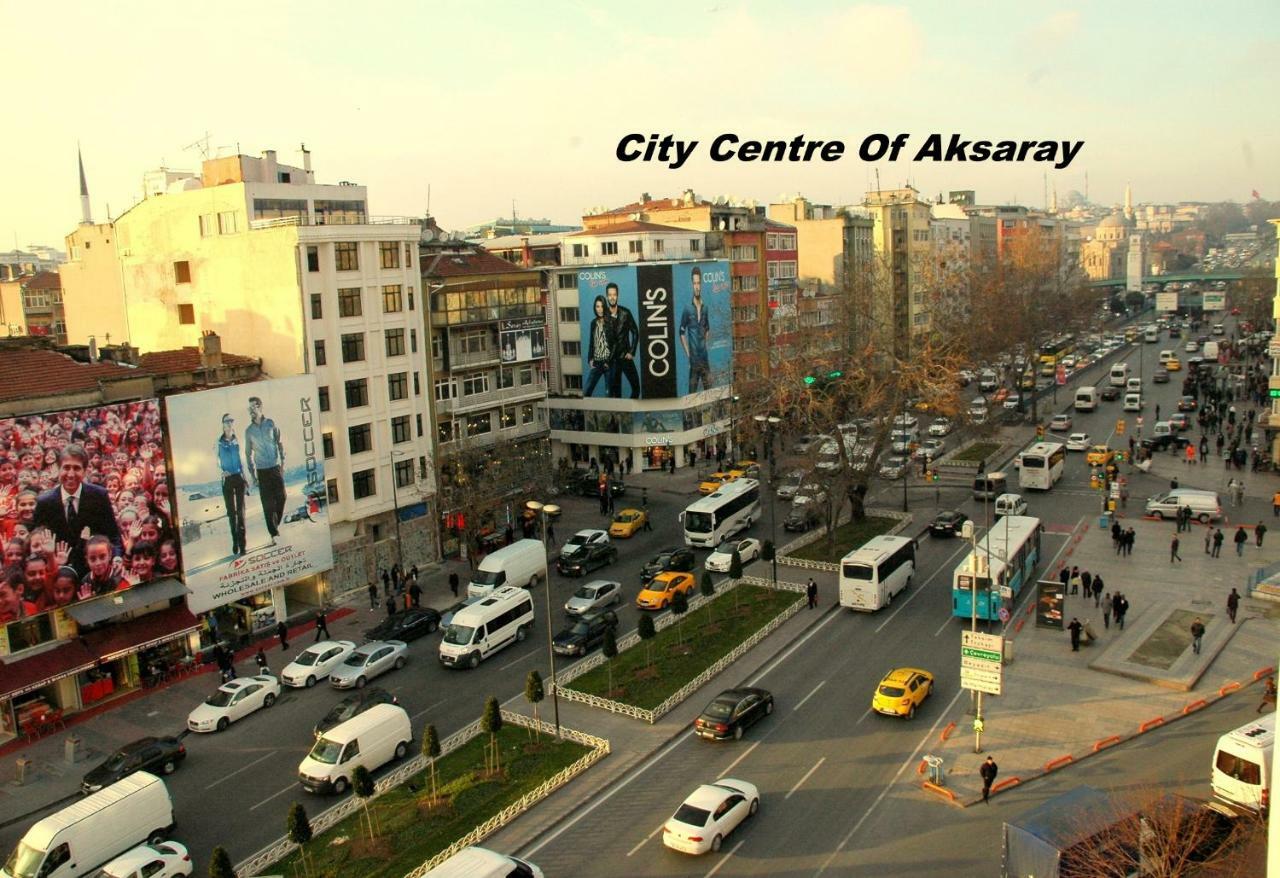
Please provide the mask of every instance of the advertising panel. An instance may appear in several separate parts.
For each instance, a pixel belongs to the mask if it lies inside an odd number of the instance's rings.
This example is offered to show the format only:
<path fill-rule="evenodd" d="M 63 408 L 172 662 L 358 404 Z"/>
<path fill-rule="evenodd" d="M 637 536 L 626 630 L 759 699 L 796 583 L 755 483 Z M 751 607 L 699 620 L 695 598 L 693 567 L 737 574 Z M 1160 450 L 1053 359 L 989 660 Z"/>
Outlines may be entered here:
<path fill-rule="evenodd" d="M 1064 630 L 1063 608 L 1065 600 L 1065 585 L 1059 580 L 1038 580 L 1037 585 L 1036 627 Z"/>
<path fill-rule="evenodd" d="M 1221 311 L 1225 310 L 1225 292 L 1221 291 L 1205 291 L 1202 295 L 1202 307 L 1204 311 Z"/>
<path fill-rule="evenodd" d="M 304 375 L 177 395 L 166 400 L 183 559 L 191 611 L 200 612 L 275 586 L 288 584 L 333 567 L 315 377 Z"/>
<path fill-rule="evenodd" d="M 0 626 L 84 600 L 122 590 L 179 571 L 179 550 L 173 534 L 163 432 L 158 403 L 155 399 L 0 420 L 0 530 L 4 537 L 4 572 L 0 580 Z"/>
<path fill-rule="evenodd" d="M 1156 292 L 1156 311 L 1169 312 L 1176 311 L 1179 306 L 1178 292 Z"/>
<path fill-rule="evenodd" d="M 528 317 L 499 321 L 499 340 L 500 358 L 503 363 L 515 363 L 546 357 L 546 336 L 545 317 Z"/>
<path fill-rule="evenodd" d="M 728 264 L 722 260 L 693 263 L 659 264 L 592 269 L 578 273 L 582 338 L 584 396 L 639 399 L 673 398 L 729 384 L 732 344 L 730 280 Z"/>

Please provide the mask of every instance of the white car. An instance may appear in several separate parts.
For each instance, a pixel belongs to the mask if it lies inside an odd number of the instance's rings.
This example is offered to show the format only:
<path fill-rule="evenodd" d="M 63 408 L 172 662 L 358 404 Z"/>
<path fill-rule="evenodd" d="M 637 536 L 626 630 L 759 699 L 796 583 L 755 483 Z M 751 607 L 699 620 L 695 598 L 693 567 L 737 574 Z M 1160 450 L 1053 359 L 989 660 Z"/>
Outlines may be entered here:
<path fill-rule="evenodd" d="M 933 437 L 944 437 L 950 434 L 953 428 L 952 423 L 949 418 L 943 417 L 938 417 L 930 425 L 928 429 L 928 434 Z"/>
<path fill-rule="evenodd" d="M 222 685 L 202 704 L 190 712 L 187 722 L 188 729 L 194 732 L 223 731 L 232 723 L 264 707 L 271 707 L 279 697 L 281 688 L 277 679 L 267 674 L 234 679 Z"/>
<path fill-rule="evenodd" d="M 916 460 L 922 459 L 931 461 L 943 453 L 945 443 L 941 439 L 935 438 L 928 438 L 918 446 L 912 456 Z"/>
<path fill-rule="evenodd" d="M 320 680 L 328 677 L 334 668 L 343 661 L 357 647 L 353 641 L 333 641 L 327 640 L 314 644 L 303 651 L 281 671 L 280 680 L 286 686 L 311 688 Z"/>
<path fill-rule="evenodd" d="M 759 794 L 756 786 L 741 780 L 726 778 L 710 784 L 704 784 L 691 793 L 663 827 L 663 842 L 666 847 L 685 853 L 697 855 L 720 850 L 724 838 L 740 825 L 747 817 L 755 815 L 759 809 Z"/>
<path fill-rule="evenodd" d="M 796 469 L 790 472 L 784 477 L 784 481 L 777 486 L 777 495 L 780 499 L 789 500 L 793 499 L 798 491 L 803 481 L 805 475 L 804 471 Z"/>
<path fill-rule="evenodd" d="M 1059 432 L 1064 432 L 1071 429 L 1072 423 L 1072 419 L 1070 415 L 1064 414 L 1056 414 L 1051 419 L 1048 426 L 1048 431 Z"/>
<path fill-rule="evenodd" d="M 1194 340 L 1191 340 L 1186 343 L 1184 348 L 1187 353 L 1193 353 L 1198 351 L 1199 347 L 1198 342 Z"/>
<path fill-rule="evenodd" d="M 758 558 L 761 550 L 760 540 L 753 538 L 738 539 L 730 539 L 722 541 L 705 561 L 705 568 L 709 571 L 727 573 L 730 569 L 733 551 L 737 549 L 740 560 L 743 565 Z"/>
<path fill-rule="evenodd" d="M 605 545 L 611 542 L 607 531 L 598 529 L 585 529 L 577 532 L 567 539 L 560 552 L 560 557 L 569 558 L 587 546 L 594 545 Z"/>
<path fill-rule="evenodd" d="M 363 688 L 368 681 L 390 670 L 402 668 L 407 661 L 407 644 L 402 641 L 391 640 L 387 641 L 372 641 L 359 646 L 340 664 L 333 670 L 329 678 L 331 686 L 338 689 L 355 688 Z"/>
<path fill-rule="evenodd" d="M 1081 432 L 1077 432 L 1069 435 L 1066 441 L 1066 450 L 1083 452 L 1088 450 L 1091 443 L 1089 434 Z"/>
<path fill-rule="evenodd" d="M 186 846 L 173 841 L 165 841 L 154 845 L 143 844 L 130 850 L 109 862 L 96 874 L 104 878 L 173 878 L 193 875 L 193 865 Z"/>

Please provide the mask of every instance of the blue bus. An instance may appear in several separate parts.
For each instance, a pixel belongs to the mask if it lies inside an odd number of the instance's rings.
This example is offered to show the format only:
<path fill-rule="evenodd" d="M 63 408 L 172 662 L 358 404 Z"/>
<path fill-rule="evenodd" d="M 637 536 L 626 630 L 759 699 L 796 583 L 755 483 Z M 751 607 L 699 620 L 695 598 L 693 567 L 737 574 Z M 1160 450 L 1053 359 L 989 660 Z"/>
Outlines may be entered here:
<path fill-rule="evenodd" d="M 1000 585 L 1011 588 L 1010 609 L 1023 588 L 1035 582 L 1035 570 L 1040 561 L 1042 524 L 1040 519 L 1028 516 L 1006 516 L 999 519 L 955 569 L 953 576 L 953 615 L 967 620 L 973 617 L 976 579 L 977 619 L 998 620 L 999 609 L 1006 605 L 1000 595 Z"/>

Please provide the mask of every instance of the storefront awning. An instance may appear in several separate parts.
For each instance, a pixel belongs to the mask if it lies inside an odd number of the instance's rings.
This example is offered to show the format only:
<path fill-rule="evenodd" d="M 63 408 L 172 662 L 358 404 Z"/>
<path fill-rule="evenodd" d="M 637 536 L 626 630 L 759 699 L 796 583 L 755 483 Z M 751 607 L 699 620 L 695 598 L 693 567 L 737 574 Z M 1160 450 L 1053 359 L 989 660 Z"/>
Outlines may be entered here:
<path fill-rule="evenodd" d="M 69 605 L 66 610 L 79 625 L 91 625 L 136 610 L 148 605 L 188 594 L 188 588 L 176 578 L 166 578 L 141 585 L 109 595 Z"/>
<path fill-rule="evenodd" d="M 43 687 L 63 678 L 95 666 L 98 660 L 80 640 L 73 640 L 39 653 L 18 659 L 8 655 L 0 666 L 0 700 L 16 697 Z"/>
<path fill-rule="evenodd" d="M 109 661 L 138 652 L 182 636 L 201 627 L 200 621 L 184 605 L 173 607 L 128 621 L 108 626 L 100 630 L 86 633 L 81 638 L 86 644 L 90 652 L 102 661 Z"/>

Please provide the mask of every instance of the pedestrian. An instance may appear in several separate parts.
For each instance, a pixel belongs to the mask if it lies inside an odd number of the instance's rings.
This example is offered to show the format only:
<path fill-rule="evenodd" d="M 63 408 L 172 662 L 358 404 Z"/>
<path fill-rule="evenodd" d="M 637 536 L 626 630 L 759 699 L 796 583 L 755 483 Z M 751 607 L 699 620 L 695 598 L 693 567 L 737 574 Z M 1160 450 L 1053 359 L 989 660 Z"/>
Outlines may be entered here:
<path fill-rule="evenodd" d="M 1128 556 L 1132 554 L 1136 539 L 1136 534 L 1134 528 L 1130 527 L 1125 531 L 1125 555 Z"/>
<path fill-rule="evenodd" d="M 411 606 L 415 607 L 420 607 L 421 588 L 415 578 L 411 577 L 408 592 Z"/>
<path fill-rule="evenodd" d="M 514 541 L 514 531 L 512 526 L 508 523 L 504 530 L 504 535 L 505 545 L 511 545 Z"/>
<path fill-rule="evenodd" d="M 1206 435 L 1202 435 L 1199 445 L 1199 455 L 1202 460 L 1208 460 L 1208 453 L 1209 449 L 1208 440 Z"/>
<path fill-rule="evenodd" d="M 1092 595 L 1093 577 L 1088 571 L 1081 571 L 1081 582 L 1083 597 L 1087 600 Z"/>
<path fill-rule="evenodd" d="M 375 582 L 369 582 L 368 591 L 370 602 L 370 611 L 376 610 L 378 601 L 378 594 L 377 587 Z"/>
<path fill-rule="evenodd" d="M 556 543 L 556 538 L 554 529 L 554 525 L 552 522 L 548 521 L 546 528 L 547 544 L 554 547 Z"/>
<path fill-rule="evenodd" d="M 1069 584 L 1071 572 L 1069 567 L 1064 565 L 1061 569 L 1059 575 L 1060 580 L 1065 592 Z"/>
<path fill-rule="evenodd" d="M 387 569 L 383 568 L 381 572 L 381 577 L 383 585 L 383 591 L 385 596 L 390 596 L 391 592 L 391 579 L 389 571 Z"/>
<path fill-rule="evenodd" d="M 1113 521 L 1111 528 L 1111 532 L 1113 541 L 1113 549 L 1114 547 L 1117 555 L 1120 551 L 1120 541 L 1123 531 L 1121 526 L 1118 521 Z"/>
<path fill-rule="evenodd" d="M 409 573 L 410 579 L 416 581 L 418 577 L 419 570 L 415 564 L 411 566 Z"/>
<path fill-rule="evenodd" d="M 1206 528 L 1204 540 L 1204 549 L 1206 554 L 1211 554 L 1211 549 L 1213 537 L 1214 536 L 1212 528 Z"/>
<path fill-rule="evenodd" d="M 1273 675 L 1268 677 L 1266 681 L 1262 700 L 1257 709 L 1256 713 L 1262 713 L 1268 704 L 1275 706 L 1277 702 L 1277 685 L 1275 676 Z"/>
<path fill-rule="evenodd" d="M 1196 446 L 1190 443 L 1186 446 L 1185 453 L 1186 455 L 1185 460 L 1185 464 L 1194 465 L 1196 462 Z"/>
<path fill-rule="evenodd" d="M 1273 517 L 1280 517 L 1280 490 L 1277 490 L 1273 495 Z"/>
<path fill-rule="evenodd" d="M 315 620 L 316 628 L 315 626 L 316 635 L 315 642 L 320 642 L 322 633 L 325 638 L 330 638 L 331 635 L 327 627 L 327 619 L 325 610 L 322 608 L 318 613 Z"/>
<path fill-rule="evenodd" d="M 1242 506 L 1245 492 L 1245 483 L 1241 480 L 1237 480 L 1235 491 L 1235 506 Z"/>
<path fill-rule="evenodd" d="M 1221 528 L 1217 528 L 1213 536 L 1213 547 L 1211 553 L 1211 557 L 1216 558 L 1220 557 L 1220 550 L 1225 538 Z"/>
<path fill-rule="evenodd" d="M 259 647 L 255 656 L 255 660 L 259 674 L 270 674 L 270 670 L 268 666 L 268 659 L 262 647 Z"/>
<path fill-rule="evenodd" d="M 1096 574 L 1093 578 L 1092 590 L 1095 602 L 1095 609 L 1100 605 L 1104 584 L 1101 574 Z"/>
<path fill-rule="evenodd" d="M 1238 557 L 1242 556 L 1243 552 L 1244 546 L 1248 539 L 1248 536 L 1242 525 L 1238 527 L 1237 531 L 1233 537 Z"/>
<path fill-rule="evenodd" d="M 1078 595 L 1081 583 L 1081 578 L 1078 566 L 1073 566 L 1071 570 L 1070 579 L 1070 595 Z"/>
<path fill-rule="evenodd" d="M 1170 550 L 1170 562 L 1171 564 L 1176 561 L 1181 562 L 1182 560 L 1178 552 L 1180 542 L 1178 537 L 1176 535 L 1172 538 Z"/>
<path fill-rule="evenodd" d="M 998 774 L 998 765 L 990 755 L 982 764 L 980 768 L 980 773 L 983 783 L 982 794 L 984 803 L 989 804 L 989 795 L 993 784 Z"/>
<path fill-rule="evenodd" d="M 817 607 L 818 587 L 816 582 L 811 576 L 808 581 L 807 589 L 808 605 L 809 610 Z"/>
<path fill-rule="evenodd" d="M 1109 629 L 1110 621 L 1113 609 L 1111 592 L 1107 592 L 1103 598 L 1102 607 L 1104 622 L 1104 628 Z"/>
<path fill-rule="evenodd" d="M 385 605 L 388 617 L 393 617 L 396 613 L 397 609 L 395 597 L 390 595 L 386 597 Z"/>
<path fill-rule="evenodd" d="M 458 598 L 459 590 L 459 578 L 457 572 L 451 572 L 448 579 L 450 588 L 453 596 Z"/>
<path fill-rule="evenodd" d="M 1235 588 L 1233 587 L 1227 598 L 1226 604 L 1227 612 L 1229 619 L 1232 624 L 1236 623 L 1237 614 L 1240 600 L 1240 596 Z"/>
<path fill-rule="evenodd" d="M 288 634 L 288 625 L 282 620 L 278 622 L 276 629 L 276 633 L 279 639 L 282 651 L 288 649 L 288 644 L 287 640 Z"/>
<path fill-rule="evenodd" d="M 653 530 L 650 518 L 646 512 L 644 515 L 643 526 L 643 530 L 652 532 Z"/>
<path fill-rule="evenodd" d="M 1193 654 L 1200 654 L 1202 638 L 1205 632 L 1205 626 L 1199 617 L 1196 617 L 1190 627 L 1190 631 L 1192 638 Z"/>
<path fill-rule="evenodd" d="M 1175 478 L 1171 479 L 1170 486 L 1170 490 L 1174 491 L 1178 490 L 1179 486 L 1178 480 Z"/>
<path fill-rule="evenodd" d="M 1072 648 L 1072 651 L 1079 651 L 1081 633 L 1083 626 L 1076 617 L 1073 617 L 1071 622 L 1067 627 L 1069 631 Z"/>
<path fill-rule="evenodd" d="M 1257 547 L 1261 548 L 1263 544 L 1263 540 L 1267 529 L 1263 522 L 1259 521 L 1255 526 L 1255 539 Z"/>

